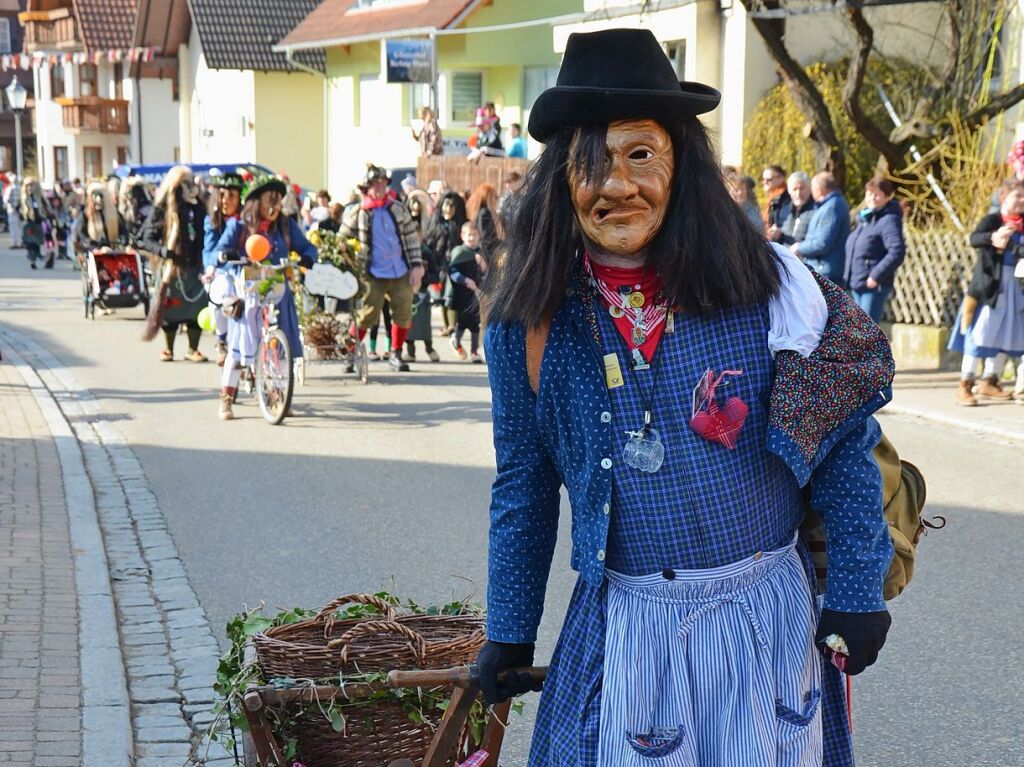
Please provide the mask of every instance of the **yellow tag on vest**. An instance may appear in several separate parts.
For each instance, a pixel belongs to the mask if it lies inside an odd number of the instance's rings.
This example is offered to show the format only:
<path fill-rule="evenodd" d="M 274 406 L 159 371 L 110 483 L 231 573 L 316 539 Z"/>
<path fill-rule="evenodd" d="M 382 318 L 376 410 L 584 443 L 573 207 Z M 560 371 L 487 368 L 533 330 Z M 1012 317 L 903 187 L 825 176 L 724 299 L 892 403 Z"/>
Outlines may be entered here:
<path fill-rule="evenodd" d="M 605 368 L 606 380 L 607 389 L 613 389 L 624 385 L 622 373 L 616 352 L 604 355 L 603 359 Z"/>

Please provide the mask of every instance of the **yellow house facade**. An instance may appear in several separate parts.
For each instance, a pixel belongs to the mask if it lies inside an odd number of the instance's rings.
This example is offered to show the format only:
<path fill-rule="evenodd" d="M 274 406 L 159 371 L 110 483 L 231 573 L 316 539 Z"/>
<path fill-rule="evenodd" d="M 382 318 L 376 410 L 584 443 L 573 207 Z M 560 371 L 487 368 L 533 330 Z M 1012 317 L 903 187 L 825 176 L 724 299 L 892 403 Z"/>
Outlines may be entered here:
<path fill-rule="evenodd" d="M 419 150 L 410 127 L 421 106 L 435 106 L 448 154 L 466 154 L 466 142 L 475 131 L 470 125 L 479 106 L 493 101 L 507 140 L 509 126 L 518 122 L 525 127 L 532 104 L 541 91 L 554 84 L 561 57 L 552 44 L 554 25 L 575 18 L 582 9 L 582 0 L 511 0 L 469 1 L 430 0 L 415 2 L 355 3 L 350 0 L 327 0 L 274 48 L 289 55 L 318 48 L 325 50 L 326 76 L 326 174 L 329 187 L 336 195 L 352 188 L 370 161 L 391 168 L 415 168 Z M 383 73 L 384 46 L 389 39 L 434 39 L 436 85 L 388 83 Z M 540 147 L 530 146 L 531 157 Z"/>

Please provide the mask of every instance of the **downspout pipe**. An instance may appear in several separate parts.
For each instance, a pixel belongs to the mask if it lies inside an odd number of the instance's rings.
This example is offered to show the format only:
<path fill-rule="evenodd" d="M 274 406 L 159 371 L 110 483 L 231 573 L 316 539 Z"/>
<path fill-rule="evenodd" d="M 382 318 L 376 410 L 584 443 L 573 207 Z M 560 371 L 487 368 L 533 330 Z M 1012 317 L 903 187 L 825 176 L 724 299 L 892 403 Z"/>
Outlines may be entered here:
<path fill-rule="evenodd" d="M 322 78 L 323 86 L 322 104 L 323 112 L 323 158 L 324 166 L 323 175 L 324 185 L 327 186 L 329 181 L 329 147 L 328 124 L 328 84 L 326 74 L 295 59 L 295 51 L 289 48 L 284 51 L 287 63 L 295 69 L 309 73 Z"/>

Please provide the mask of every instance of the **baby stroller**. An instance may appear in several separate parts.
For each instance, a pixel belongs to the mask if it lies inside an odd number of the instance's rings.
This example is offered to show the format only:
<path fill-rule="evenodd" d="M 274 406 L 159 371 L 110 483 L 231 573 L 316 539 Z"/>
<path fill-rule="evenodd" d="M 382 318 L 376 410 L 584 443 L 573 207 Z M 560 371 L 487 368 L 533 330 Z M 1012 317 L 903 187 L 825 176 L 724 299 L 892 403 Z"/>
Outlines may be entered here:
<path fill-rule="evenodd" d="M 142 304 L 144 316 L 149 314 L 150 294 L 142 259 L 139 254 L 131 250 L 118 250 L 100 249 L 87 252 L 85 267 L 82 271 L 83 297 L 85 317 L 94 319 L 97 304 L 103 309 L 130 308 Z"/>

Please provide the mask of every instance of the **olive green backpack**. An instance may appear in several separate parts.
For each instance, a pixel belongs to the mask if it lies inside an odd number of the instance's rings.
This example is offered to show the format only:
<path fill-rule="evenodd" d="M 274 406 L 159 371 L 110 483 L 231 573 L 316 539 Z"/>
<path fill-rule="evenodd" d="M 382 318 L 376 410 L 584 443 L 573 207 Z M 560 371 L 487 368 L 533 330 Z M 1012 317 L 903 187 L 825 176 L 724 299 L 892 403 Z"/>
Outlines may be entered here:
<path fill-rule="evenodd" d="M 923 517 L 922 512 L 926 499 L 926 485 L 923 475 L 915 465 L 901 459 L 885 434 L 873 452 L 882 474 L 884 513 L 894 550 L 893 558 L 883 586 L 883 598 L 889 601 L 903 592 L 913 576 L 918 541 L 927 529 L 941 529 L 947 521 L 939 515 L 929 520 Z M 826 535 L 821 517 L 807 503 L 805 517 L 800 527 L 800 535 L 808 545 L 816 571 L 820 593 L 824 593 L 827 568 Z M 528 328 L 526 338 L 526 363 L 530 385 L 535 395 L 539 389 L 541 363 L 550 327 L 550 319 L 544 318 L 536 327 Z"/>

